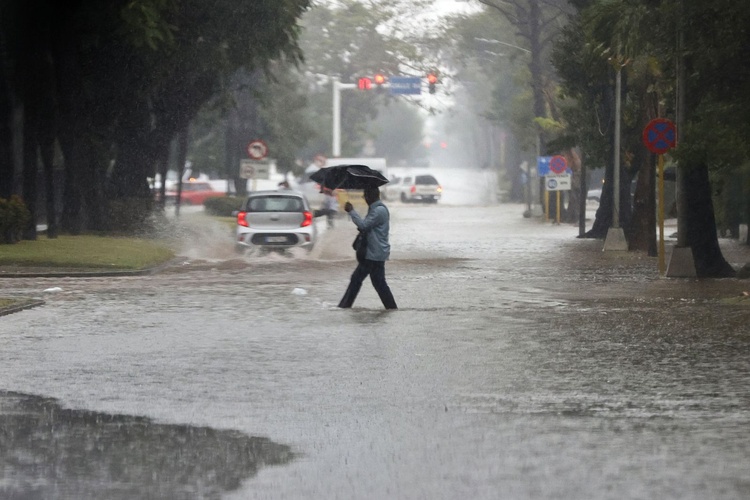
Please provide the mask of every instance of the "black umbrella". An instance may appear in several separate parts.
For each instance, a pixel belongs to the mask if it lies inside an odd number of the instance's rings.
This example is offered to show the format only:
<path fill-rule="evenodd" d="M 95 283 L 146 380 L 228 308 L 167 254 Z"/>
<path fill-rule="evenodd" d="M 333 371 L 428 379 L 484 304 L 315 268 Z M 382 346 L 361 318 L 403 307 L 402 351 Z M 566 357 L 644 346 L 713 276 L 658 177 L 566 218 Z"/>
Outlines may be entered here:
<path fill-rule="evenodd" d="M 324 187 L 332 190 L 337 189 L 364 189 L 370 187 L 378 187 L 389 182 L 389 180 L 379 172 L 364 165 L 339 165 L 341 166 L 325 167 L 310 175 L 310 179 Z"/>

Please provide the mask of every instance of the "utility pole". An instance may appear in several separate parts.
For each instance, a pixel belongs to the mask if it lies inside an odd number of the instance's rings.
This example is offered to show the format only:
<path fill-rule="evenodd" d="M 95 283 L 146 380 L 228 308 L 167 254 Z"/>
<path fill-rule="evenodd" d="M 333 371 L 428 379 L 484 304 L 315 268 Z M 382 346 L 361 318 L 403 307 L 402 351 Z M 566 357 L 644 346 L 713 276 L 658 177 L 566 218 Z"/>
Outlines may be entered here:
<path fill-rule="evenodd" d="M 697 274 L 691 248 L 690 248 L 687 237 L 688 214 L 688 205 L 685 175 L 679 165 L 676 169 L 676 196 L 678 231 L 677 244 L 673 247 L 666 273 L 666 277 L 695 277 Z M 679 144 L 680 135 L 685 130 L 686 100 L 686 82 L 684 22 L 684 0 L 680 0 L 677 26 L 677 63 L 676 74 L 677 80 L 676 84 L 677 90 L 676 115 L 677 140 Z"/>
<path fill-rule="evenodd" d="M 622 69 L 626 63 L 622 62 L 619 45 L 618 48 L 618 53 L 614 59 L 616 67 L 615 124 L 614 149 L 614 173 L 613 192 L 614 198 L 612 220 L 612 227 L 609 228 L 603 250 L 606 251 L 624 251 L 628 250 L 627 242 L 623 230 L 620 226 L 619 216 L 620 206 L 620 157 L 621 135 L 621 104 L 622 82 Z"/>
<path fill-rule="evenodd" d="M 341 83 L 338 77 L 333 77 L 333 104 L 332 108 L 333 122 L 332 157 L 341 157 L 341 97 L 340 92 L 344 89 L 352 89 L 357 88 L 357 84 L 349 84 Z"/>

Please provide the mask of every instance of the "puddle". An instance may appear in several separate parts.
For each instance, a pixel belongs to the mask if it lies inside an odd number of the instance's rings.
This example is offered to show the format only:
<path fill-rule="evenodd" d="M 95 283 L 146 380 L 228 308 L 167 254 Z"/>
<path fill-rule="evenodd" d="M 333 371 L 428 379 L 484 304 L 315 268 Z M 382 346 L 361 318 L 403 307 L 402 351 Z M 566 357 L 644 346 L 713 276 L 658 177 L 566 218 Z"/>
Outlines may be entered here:
<path fill-rule="evenodd" d="M 287 463 L 295 458 L 290 448 L 261 437 L 252 437 L 236 431 L 181 425 L 161 424 L 144 417 L 110 414 L 62 408 L 55 399 L 17 393 L 0 391 L 0 497 L 7 500 L 53 498 L 82 500 L 89 499 L 219 499 L 222 494 L 239 488 L 242 482 L 256 475 L 260 467 Z"/>

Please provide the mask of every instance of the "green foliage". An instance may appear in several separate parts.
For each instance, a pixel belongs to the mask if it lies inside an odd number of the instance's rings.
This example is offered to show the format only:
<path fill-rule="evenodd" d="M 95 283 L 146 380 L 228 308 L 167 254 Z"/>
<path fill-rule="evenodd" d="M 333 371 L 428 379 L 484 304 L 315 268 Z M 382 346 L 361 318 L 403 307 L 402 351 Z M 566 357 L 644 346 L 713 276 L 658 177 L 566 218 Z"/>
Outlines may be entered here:
<path fill-rule="evenodd" d="M 232 212 L 241 209 L 244 198 L 233 196 L 229 196 L 227 197 L 214 197 L 206 199 L 204 203 L 205 210 L 209 215 L 223 217 L 228 217 L 232 216 Z"/>
<path fill-rule="evenodd" d="M 123 35 L 130 39 L 134 46 L 139 48 L 146 46 L 156 51 L 160 46 L 170 46 L 174 41 L 174 33 L 177 27 L 167 22 L 164 15 L 176 8 L 176 0 L 130 0 L 122 9 L 120 13 L 123 24 L 121 28 Z"/>
<path fill-rule="evenodd" d="M 21 240 L 22 232 L 31 220 L 31 214 L 22 200 L 16 194 L 7 199 L 0 198 L 0 243 L 10 244 L 15 243 Z"/>
<path fill-rule="evenodd" d="M 113 199 L 108 201 L 105 208 L 106 214 L 105 220 L 107 225 L 106 229 L 114 233 L 121 234 L 142 234 L 150 232 L 151 228 L 150 222 L 154 203 L 152 198 L 125 198 Z"/>
<path fill-rule="evenodd" d="M 170 144 L 179 132 L 184 131 L 202 106 L 228 88 L 231 76 L 240 68 L 258 71 L 283 58 L 295 65 L 302 60 L 297 22 L 311 0 L 258 0 L 240 3 L 235 0 L 147 0 L 48 2 L 38 5 L 22 0 L 0 1 L 0 65 L 3 69 L 2 80 L 10 82 L 15 95 L 2 96 L 9 102 L 24 101 L 24 112 L 39 112 L 27 123 L 60 124 L 44 141 L 59 144 L 69 179 L 80 179 L 80 185 L 65 190 L 63 227 L 101 230 L 109 226 L 103 207 L 105 194 L 116 198 L 147 197 L 146 178 L 154 175 L 155 165 L 167 162 Z M 127 207 L 115 207 L 112 215 L 129 212 L 135 219 L 128 226 L 136 225 L 141 218 Z"/>

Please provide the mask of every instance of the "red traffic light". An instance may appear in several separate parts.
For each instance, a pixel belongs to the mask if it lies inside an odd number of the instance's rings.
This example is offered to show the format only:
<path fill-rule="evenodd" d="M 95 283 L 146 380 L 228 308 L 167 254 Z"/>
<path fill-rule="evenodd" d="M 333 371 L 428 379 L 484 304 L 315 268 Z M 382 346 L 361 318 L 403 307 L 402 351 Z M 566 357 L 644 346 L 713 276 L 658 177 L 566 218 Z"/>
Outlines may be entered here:
<path fill-rule="evenodd" d="M 379 73 L 374 76 L 374 80 L 375 84 L 380 85 L 384 84 L 386 81 L 386 77 L 382 74 Z"/>
<path fill-rule="evenodd" d="M 436 74 L 434 73 L 429 73 L 427 76 L 429 92 L 430 94 L 434 94 L 436 91 L 436 83 L 438 82 L 438 78 Z"/>
<path fill-rule="evenodd" d="M 358 89 L 361 90 L 370 90 L 372 87 L 372 80 L 368 77 L 360 77 L 358 80 Z"/>

